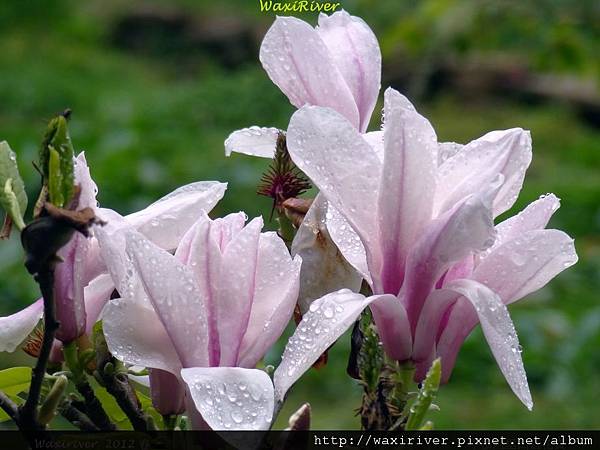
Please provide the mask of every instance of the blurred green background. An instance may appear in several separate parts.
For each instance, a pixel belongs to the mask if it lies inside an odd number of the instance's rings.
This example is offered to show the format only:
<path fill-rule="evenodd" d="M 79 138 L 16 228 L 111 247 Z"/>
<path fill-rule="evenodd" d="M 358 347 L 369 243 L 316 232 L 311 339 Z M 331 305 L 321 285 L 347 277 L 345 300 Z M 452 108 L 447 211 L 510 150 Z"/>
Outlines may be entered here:
<path fill-rule="evenodd" d="M 581 262 L 511 309 L 524 350 L 523 355 L 536 407 L 529 413 L 509 391 L 478 329 L 462 348 L 451 382 L 439 392 L 440 411 L 431 415 L 437 428 L 600 428 L 600 111 L 600 97 L 597 86 L 600 75 L 600 4 L 596 1 L 455 1 L 341 0 L 346 10 L 365 19 L 377 34 L 383 53 L 384 87 L 390 84 L 408 95 L 433 124 L 441 141 L 467 142 L 490 130 L 518 126 L 532 130 L 535 156 L 513 214 L 545 192 L 555 192 L 563 203 L 550 224 L 574 236 Z M 18 155 L 31 198 L 36 196 L 39 181 L 29 161 L 34 161 L 46 120 L 66 107 L 72 108 L 71 134 L 76 148 L 85 151 L 98 187 L 100 203 L 124 214 L 138 209 L 180 185 L 197 180 L 229 181 L 229 190 L 214 214 L 244 210 L 251 216 L 269 214 L 270 202 L 253 194 L 266 160 L 241 156 L 223 157 L 223 141 L 231 131 L 253 124 L 285 128 L 293 109 L 258 64 L 258 46 L 274 15 L 259 12 L 259 0 L 141 2 L 121 0 L 68 1 L 4 0 L 0 5 L 0 139 L 7 140 Z M 313 405 L 314 428 L 357 428 L 360 424 L 354 413 L 360 402 L 361 389 L 344 374 L 349 343 L 346 335 L 335 347 L 326 368 L 308 373 L 294 388 L 282 417 L 307 400 Z M 18 238 L 0 243 L 0 315 L 10 314 L 37 297 L 37 288 L 24 271 Z M 28 360 L 21 352 L 0 355 L 0 368 Z M 284 341 L 267 358 L 275 363 Z M 379 126 L 379 106 L 370 128 Z M 315 25 L 316 13 L 302 16 Z"/>

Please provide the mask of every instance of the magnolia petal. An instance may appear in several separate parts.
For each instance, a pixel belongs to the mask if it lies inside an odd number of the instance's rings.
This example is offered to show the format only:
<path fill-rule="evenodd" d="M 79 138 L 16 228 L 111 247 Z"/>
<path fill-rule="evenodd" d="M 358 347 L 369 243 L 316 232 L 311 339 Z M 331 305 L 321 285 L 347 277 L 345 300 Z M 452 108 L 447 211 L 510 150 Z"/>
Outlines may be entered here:
<path fill-rule="evenodd" d="M 133 228 L 124 218 L 114 211 L 110 210 L 101 210 L 101 217 L 106 223 L 104 226 L 96 227 L 94 233 L 99 251 L 99 255 L 105 266 L 104 271 L 108 271 L 114 283 L 116 289 L 122 298 L 137 297 L 135 290 L 138 287 L 137 278 L 133 273 L 133 264 L 126 248 L 127 244 L 126 234 L 130 232 L 135 232 Z"/>
<path fill-rule="evenodd" d="M 185 410 L 185 386 L 180 380 L 179 376 L 175 375 L 170 372 L 158 369 L 149 369 L 149 375 L 150 389 L 153 407 L 162 415 L 182 414 Z"/>
<path fill-rule="evenodd" d="M 288 129 L 287 142 L 290 153 L 297 166 L 309 177 L 325 196 L 330 204 L 341 213 L 359 235 L 365 247 L 372 274 L 378 258 L 378 230 L 377 215 L 372 211 L 377 202 L 381 164 L 369 145 L 346 119 L 331 109 L 315 107 L 304 107 L 293 115 Z"/>
<path fill-rule="evenodd" d="M 505 304 L 509 304 L 541 288 L 562 271 L 576 263 L 578 259 L 572 238 L 561 230 L 533 230 L 513 239 L 496 248 L 490 255 L 477 266 L 472 277 L 490 288 L 502 298 Z"/>
<path fill-rule="evenodd" d="M 114 299 L 107 304 L 103 312 L 103 329 L 109 349 L 114 356 L 120 360 L 130 364 L 146 367 L 165 370 L 178 375 L 181 365 L 174 346 L 168 334 L 156 313 L 147 303 L 136 301 L 132 299 Z"/>
<path fill-rule="evenodd" d="M 381 163 L 383 163 L 384 157 L 384 135 L 383 131 L 372 131 L 374 132 L 369 132 L 362 135 L 365 141 L 369 144 Z"/>
<path fill-rule="evenodd" d="M 532 156 L 530 132 L 518 128 L 490 132 L 478 139 L 467 144 L 453 156 L 449 158 L 439 167 L 435 203 L 435 211 L 439 214 L 451 208 L 456 202 L 473 193 L 478 192 L 500 173 L 504 176 L 504 183 L 498 192 L 493 204 L 494 217 L 509 209 L 514 203 L 522 186 L 525 172 L 531 161 Z"/>
<path fill-rule="evenodd" d="M 403 281 L 405 260 L 411 247 L 421 231 L 431 218 L 435 188 L 435 171 L 437 167 L 437 137 L 429 121 L 419 114 L 407 98 L 389 87 L 385 93 L 384 156 L 383 171 L 380 183 L 378 203 L 378 219 L 380 228 L 383 257 L 382 261 L 381 286 L 375 286 L 376 292 L 398 293 Z"/>
<path fill-rule="evenodd" d="M 167 250 L 174 250 L 185 233 L 196 220 L 202 210 L 209 212 L 218 202 L 222 198 L 228 184 L 214 181 L 204 181 L 189 184 L 179 188 L 140 211 L 126 216 L 126 220 L 137 230 L 158 246 Z"/>
<path fill-rule="evenodd" d="M 560 230 L 533 230 L 499 246 L 475 269 L 472 278 L 497 293 L 506 305 L 518 300 L 542 287 L 562 271 L 576 263 L 577 257 L 572 239 Z M 451 310 L 447 323 L 444 327 L 437 344 L 438 354 L 444 358 L 443 369 L 443 379 L 448 380 L 461 344 L 478 322 L 477 315 L 469 303 L 459 300 Z"/>
<path fill-rule="evenodd" d="M 60 249 L 57 255 L 62 261 L 56 265 L 54 289 L 55 295 L 55 315 L 60 325 L 56 333 L 56 338 L 67 344 L 85 333 L 86 325 L 86 313 L 84 301 L 84 288 L 87 283 L 85 279 L 85 267 L 84 263 L 89 246 L 88 239 L 80 233 L 75 232 L 68 243 Z"/>
<path fill-rule="evenodd" d="M 413 343 L 410 329 L 410 325 L 405 307 L 397 297 L 392 295 L 382 296 L 381 300 L 371 304 L 370 308 L 372 312 L 374 321 L 376 325 L 385 351 L 393 359 L 399 361 L 408 360 L 411 356 Z"/>
<path fill-rule="evenodd" d="M 129 231 L 126 235 L 127 251 L 132 261 L 141 282 L 159 318 L 172 341 L 183 366 L 208 366 L 208 327 L 205 312 L 205 302 L 190 270 L 179 262 L 174 256 L 152 244 L 137 232 Z"/>
<path fill-rule="evenodd" d="M 61 248 L 58 254 L 61 261 L 56 267 L 54 279 L 55 295 L 55 313 L 60 326 L 56 334 L 57 339 L 66 343 L 70 342 L 84 333 L 86 328 L 86 311 L 84 305 L 84 287 L 89 283 L 88 273 L 89 269 L 86 264 L 90 243 L 86 237 L 79 233 L 75 233 L 67 244 Z M 79 187 L 79 195 L 76 207 L 79 211 L 86 208 L 96 209 L 97 205 L 96 199 L 97 187 L 91 177 L 84 153 L 82 152 L 74 159 L 74 171 L 75 181 Z"/>
<path fill-rule="evenodd" d="M 253 368 L 283 333 L 293 313 L 298 295 L 302 260 L 299 255 L 292 259 L 284 242 L 274 231 L 260 234 L 257 265 L 256 270 L 256 283 L 254 293 L 254 298 L 247 328 L 242 340 L 237 365 L 243 367 Z"/>
<path fill-rule="evenodd" d="M 247 215 L 243 212 L 236 213 L 232 213 L 222 218 L 218 218 L 213 221 L 210 232 L 210 237 L 217 245 L 220 252 L 223 253 L 229 244 L 239 233 L 244 227 L 247 220 Z"/>
<path fill-rule="evenodd" d="M 528 409 L 532 410 L 533 404 L 521 356 L 521 349 L 515 329 L 506 307 L 499 296 L 483 284 L 470 280 L 457 280 L 446 285 L 444 289 L 463 296 L 471 303 L 477 314 L 485 337 L 502 373 L 513 391 Z"/>
<path fill-rule="evenodd" d="M 221 356 L 219 333 L 219 321 L 217 316 L 218 302 L 217 295 L 220 288 L 220 281 L 223 253 L 232 239 L 243 229 L 247 216 L 242 212 L 228 215 L 223 218 L 211 220 L 206 213 L 202 212 L 201 216 L 182 239 L 176 251 L 175 256 L 192 271 L 201 294 L 205 301 L 209 335 L 209 362 L 211 366 L 219 364 Z"/>
<path fill-rule="evenodd" d="M 366 251 L 360 237 L 344 217 L 332 205 L 328 203 L 327 210 L 327 229 L 333 241 L 346 260 L 360 275 L 368 284 L 372 286 L 372 281 L 368 266 Z"/>
<path fill-rule="evenodd" d="M 115 289 L 115 285 L 112 278 L 109 274 L 103 274 L 91 281 L 84 289 L 84 293 L 86 316 L 86 335 L 91 333 L 96 322 L 101 318 L 101 314 Z"/>
<path fill-rule="evenodd" d="M 271 79 L 288 98 L 293 105 L 299 108 L 306 104 L 332 108 L 348 119 L 354 128 L 358 129 L 360 125 L 359 113 L 353 95 L 344 78 L 338 69 L 329 51 L 316 30 L 305 22 L 293 17 L 277 17 L 275 21 L 263 39 L 259 57 L 263 67 Z"/>
<path fill-rule="evenodd" d="M 440 166 L 448 159 L 452 157 L 456 154 L 463 149 L 464 145 L 453 142 L 442 142 L 438 144 L 438 148 L 437 152 L 438 158 L 438 166 Z"/>
<path fill-rule="evenodd" d="M 560 207 L 560 200 L 553 194 L 548 194 L 541 197 L 537 200 L 531 203 L 522 211 L 516 215 L 509 218 L 496 226 L 498 236 L 494 246 L 489 249 L 488 254 L 500 245 L 528 231 L 535 230 L 544 229 L 552 216 Z"/>
<path fill-rule="evenodd" d="M 418 321 L 415 333 L 413 353 L 412 358 L 415 362 L 420 363 L 425 362 L 435 350 L 435 340 L 443 317 L 446 311 L 456 302 L 460 295 L 453 291 L 444 289 L 439 289 L 431 292 L 425 301 L 420 315 Z M 449 285 L 453 284 L 450 281 Z"/>
<path fill-rule="evenodd" d="M 5 352 L 13 352 L 27 337 L 35 328 L 37 324 L 43 315 L 44 304 L 43 299 L 39 299 L 31 305 L 16 313 L 5 317 L 0 317 L 0 351 Z"/>
<path fill-rule="evenodd" d="M 243 337 L 247 329 L 257 284 L 257 272 L 260 232 L 263 226 L 263 219 L 259 217 L 249 222 L 229 243 L 224 250 L 221 266 L 220 279 L 216 305 L 216 314 L 219 330 L 220 352 L 220 366 L 236 366 Z"/>
<path fill-rule="evenodd" d="M 300 293 L 298 299 L 298 304 L 302 313 L 306 312 L 312 301 L 326 294 L 346 287 L 356 292 L 360 289 L 362 278 L 346 260 L 332 239 L 328 231 L 329 225 L 328 218 L 332 218 L 332 214 L 328 212 L 328 204 L 323 195 L 319 194 L 315 199 L 297 231 L 291 246 L 291 255 L 300 255 L 302 259 L 302 267 L 300 277 Z"/>
<path fill-rule="evenodd" d="M 208 337 L 209 365 L 219 365 L 220 356 L 218 321 L 216 317 L 216 293 L 218 288 L 221 263 L 221 253 L 217 239 L 211 237 L 211 232 L 215 224 L 203 211 L 200 217 L 184 236 L 175 253 L 175 257 L 189 268 L 193 275 L 201 296 L 205 301 L 206 310 L 205 312 L 208 325 Z M 219 229 L 218 235 L 219 239 L 222 234 Z"/>
<path fill-rule="evenodd" d="M 456 301 L 442 318 L 440 329 L 436 330 L 438 336 L 436 346 L 436 354 L 442 359 L 442 382 L 447 383 L 450 377 L 462 344 L 478 322 L 477 316 L 470 302 L 463 297 L 459 296 Z M 445 317 L 447 313 L 447 320 Z"/>
<path fill-rule="evenodd" d="M 188 387 L 190 395 L 197 410 L 211 429 L 220 431 L 265 430 L 270 429 L 274 410 L 274 404 L 273 385 L 268 375 L 262 370 L 233 367 L 216 367 L 208 368 L 194 367 L 182 369 L 181 375 Z"/>
<path fill-rule="evenodd" d="M 381 80 L 381 54 L 376 37 L 370 28 L 362 19 L 350 15 L 345 11 L 339 11 L 330 16 L 320 13 L 316 30 L 329 50 L 335 64 L 339 70 L 351 91 L 357 107 L 360 120 L 359 130 L 363 132 L 367 129 L 379 92 Z"/>
<path fill-rule="evenodd" d="M 230 156 L 232 152 L 242 153 L 247 155 L 268 158 L 272 158 L 275 152 L 277 139 L 281 130 L 271 127 L 261 127 L 254 126 L 232 132 L 225 141 L 225 152 L 226 156 Z"/>
<path fill-rule="evenodd" d="M 364 309 L 374 301 L 387 296 L 372 296 L 366 299 L 362 294 L 354 293 L 347 289 L 342 289 L 314 301 L 286 345 L 280 364 L 276 370 L 274 376 L 275 393 L 277 402 L 282 402 L 287 391 L 314 362 L 353 324 Z"/>
<path fill-rule="evenodd" d="M 406 282 L 402 289 L 401 297 L 406 307 L 413 332 L 415 331 L 422 307 L 427 297 L 444 272 L 454 263 L 474 252 L 485 250 L 493 244 L 495 237 L 495 233 L 491 210 L 491 200 L 498 187 L 497 183 L 482 194 L 470 196 L 427 226 L 409 254 L 406 267 Z"/>
<path fill-rule="evenodd" d="M 75 159 L 74 171 L 75 181 L 78 185 L 80 189 L 79 198 L 77 209 L 80 210 L 87 207 L 95 209 L 97 206 L 96 196 L 98 192 L 97 186 L 91 177 L 90 171 L 85 157 L 85 153 L 81 152 Z"/>

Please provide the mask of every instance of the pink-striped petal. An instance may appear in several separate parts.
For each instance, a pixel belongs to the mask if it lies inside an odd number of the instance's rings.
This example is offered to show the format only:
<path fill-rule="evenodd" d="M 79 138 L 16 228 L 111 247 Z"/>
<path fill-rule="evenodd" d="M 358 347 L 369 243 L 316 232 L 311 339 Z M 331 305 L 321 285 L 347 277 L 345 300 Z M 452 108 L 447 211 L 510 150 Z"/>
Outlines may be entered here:
<path fill-rule="evenodd" d="M 405 263 L 409 250 L 427 222 L 431 219 L 435 189 L 435 172 L 437 165 L 437 137 L 430 123 L 418 113 L 408 99 L 389 87 L 385 92 L 384 157 L 383 170 L 379 190 L 378 207 L 377 211 L 380 228 L 383 258 L 382 262 L 381 285 L 375 287 L 375 292 L 398 294 L 403 281 Z"/>
<path fill-rule="evenodd" d="M 399 361 L 407 360 L 411 357 L 413 344 L 410 325 L 405 307 L 397 297 L 392 295 L 382 296 L 380 300 L 371 304 L 370 308 L 372 312 L 374 321 L 377 326 L 384 350 L 390 358 Z"/>
<path fill-rule="evenodd" d="M 261 127 L 254 126 L 232 132 L 224 143 L 226 156 L 230 156 L 232 152 L 242 153 L 247 155 L 268 158 L 272 158 L 275 152 L 278 135 L 281 130 L 271 127 Z"/>
<path fill-rule="evenodd" d="M 84 301 L 84 288 L 87 283 L 85 279 L 85 267 L 84 263 L 89 246 L 88 238 L 76 232 L 65 246 L 61 248 L 57 254 L 62 260 L 56 267 L 54 275 L 55 279 L 54 287 L 55 295 L 55 315 L 60 324 L 55 337 L 64 343 L 69 343 L 85 333 L 86 325 L 86 313 Z"/>
<path fill-rule="evenodd" d="M 131 231 L 126 233 L 127 251 L 148 297 L 170 338 L 184 367 L 204 366 L 208 365 L 208 330 L 205 301 L 189 268 L 182 264 L 172 255 L 151 243 L 138 233 Z"/>
<path fill-rule="evenodd" d="M 516 215 L 509 218 L 496 226 L 497 234 L 497 239 L 494 245 L 487 251 L 485 256 L 504 243 L 521 235 L 526 232 L 534 230 L 544 229 L 552 216 L 560 207 L 560 200 L 553 194 L 548 194 L 541 197 L 537 200 L 531 203 L 523 210 Z"/>
<path fill-rule="evenodd" d="M 572 239 L 561 230 L 535 230 L 526 233 L 497 247 L 489 256 L 480 263 L 471 277 L 497 293 L 506 305 L 516 301 L 542 287 L 558 274 L 575 263 L 577 258 Z M 444 327 L 437 344 L 438 353 L 444 360 L 442 366 L 444 381 L 449 378 L 458 352 L 462 343 L 478 322 L 477 315 L 469 303 L 459 300 L 451 310 L 447 323 Z"/>
<path fill-rule="evenodd" d="M 198 218 L 202 210 L 209 212 L 223 196 L 228 184 L 212 181 L 205 181 L 188 184 L 179 188 L 140 211 L 129 215 L 125 217 L 129 224 L 158 246 L 167 250 L 174 250 L 185 233 Z"/>
<path fill-rule="evenodd" d="M 343 117 L 331 109 L 315 107 L 304 107 L 293 115 L 288 129 L 287 142 L 290 153 L 297 166 L 309 177 L 325 196 L 330 204 L 341 213 L 360 237 L 366 249 L 371 274 L 377 273 L 377 268 L 379 257 L 379 244 L 377 216 L 374 210 L 377 200 L 381 170 L 381 163 L 369 145 L 352 125 Z"/>
<path fill-rule="evenodd" d="M 228 244 L 224 250 L 221 266 L 220 282 L 217 294 L 216 309 L 217 322 L 219 329 L 220 353 L 220 366 L 236 366 L 243 336 L 247 328 L 254 299 L 255 290 L 257 283 L 256 274 L 258 262 L 260 232 L 263 225 L 262 218 L 258 217 L 249 222 Z"/>
<path fill-rule="evenodd" d="M 509 304 L 541 288 L 559 273 L 576 263 L 578 259 L 572 238 L 561 230 L 535 230 L 527 232 L 499 246 L 484 260 L 475 269 L 472 278 L 486 285 L 500 296 L 505 304 Z"/>
<path fill-rule="evenodd" d="M 169 372 L 159 369 L 149 369 L 149 378 L 152 403 L 155 409 L 162 415 L 182 414 L 185 409 L 185 385 L 180 381 L 179 377 Z"/>
<path fill-rule="evenodd" d="M 499 183 L 495 183 L 485 192 L 478 195 L 472 195 L 432 222 L 426 227 L 421 236 L 412 248 L 407 260 L 406 271 L 406 282 L 402 289 L 400 296 L 407 310 L 413 333 L 416 329 L 417 323 L 425 300 L 445 271 L 454 263 L 461 260 L 474 252 L 485 250 L 493 244 L 495 236 L 491 210 L 491 200 L 497 190 Z"/>
<path fill-rule="evenodd" d="M 181 375 L 187 386 L 196 409 L 211 429 L 221 431 L 233 431 L 268 430 L 271 426 L 274 410 L 274 404 L 273 385 L 268 375 L 262 370 L 233 367 L 219 367 L 205 368 L 195 367 L 182 369 Z"/>
<path fill-rule="evenodd" d="M 381 78 L 381 54 L 376 36 L 364 21 L 343 11 L 339 11 L 330 16 L 319 14 L 317 32 L 325 44 L 335 64 L 341 73 L 353 96 L 357 107 L 360 120 L 359 131 L 364 132 L 367 128 L 379 93 Z"/>
<path fill-rule="evenodd" d="M 5 317 L 0 317 L 0 352 L 13 352 L 27 337 L 33 330 L 43 315 L 44 306 L 43 299 L 39 299 L 31 305 L 16 313 Z"/>
<path fill-rule="evenodd" d="M 290 320 L 298 297 L 302 259 L 298 256 L 292 259 L 283 240 L 274 232 L 260 234 L 254 297 L 248 325 L 243 337 L 238 359 L 236 366 L 253 368 L 282 334 Z"/>
<path fill-rule="evenodd" d="M 493 205 L 494 217 L 509 209 L 514 203 L 522 186 L 526 170 L 532 159 L 530 132 L 518 128 L 491 132 L 463 147 L 439 166 L 435 204 L 435 214 L 440 214 L 449 209 L 459 201 L 469 195 L 481 191 L 493 179 L 499 174 L 504 175 L 504 183 L 495 197 Z"/>
<path fill-rule="evenodd" d="M 330 346 L 354 323 L 362 311 L 373 302 L 387 296 L 373 296 L 366 298 L 360 294 L 344 289 L 325 296 L 313 302 L 292 336 L 289 340 L 283 353 L 281 362 L 274 374 L 275 395 L 277 402 L 282 402 L 288 390 L 300 377 L 320 356 Z"/>
<path fill-rule="evenodd" d="M 79 199 L 77 209 L 80 210 L 87 207 L 95 209 L 97 206 L 96 196 L 98 192 L 98 189 L 95 183 L 91 177 L 90 171 L 85 157 L 85 153 L 81 152 L 75 159 L 74 171 L 75 181 L 78 185 L 80 189 Z"/>
<path fill-rule="evenodd" d="M 483 284 L 470 280 L 457 280 L 445 286 L 443 290 L 455 294 L 461 295 L 470 302 L 480 321 L 484 335 L 500 369 L 514 393 L 525 405 L 528 409 L 532 409 L 533 403 L 529 389 L 526 376 L 521 357 L 521 350 L 515 329 L 506 307 L 499 296 Z M 442 358 L 442 367 L 445 362 Z"/>
<path fill-rule="evenodd" d="M 355 129 L 360 129 L 360 118 L 356 103 L 351 91 L 335 63 L 330 52 L 316 30 L 305 22 L 293 17 L 277 17 L 275 21 L 264 37 L 260 50 L 259 58 L 265 70 L 271 79 L 288 98 L 293 105 L 299 108 L 306 104 L 318 106 L 329 107 L 346 117 Z"/>
<path fill-rule="evenodd" d="M 101 314 L 115 289 L 115 286 L 112 277 L 108 274 L 103 274 L 91 281 L 84 289 L 84 293 L 86 316 L 86 335 L 91 333 L 96 322 L 101 318 Z"/>
<path fill-rule="evenodd" d="M 384 132 L 379 130 L 380 131 L 375 131 L 366 133 L 362 135 L 365 141 L 369 144 L 381 163 L 383 163 L 384 157 Z"/>
<path fill-rule="evenodd" d="M 182 365 L 172 341 L 155 311 L 147 302 L 121 298 L 112 300 L 107 304 L 103 314 L 103 329 L 109 349 L 116 358 L 129 364 L 168 371 L 177 376 Z"/>

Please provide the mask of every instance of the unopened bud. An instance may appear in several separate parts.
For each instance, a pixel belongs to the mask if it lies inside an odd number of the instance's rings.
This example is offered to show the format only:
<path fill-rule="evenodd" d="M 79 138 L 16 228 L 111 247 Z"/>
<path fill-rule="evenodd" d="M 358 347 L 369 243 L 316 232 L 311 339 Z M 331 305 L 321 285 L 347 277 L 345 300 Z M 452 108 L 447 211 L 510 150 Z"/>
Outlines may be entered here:
<path fill-rule="evenodd" d="M 306 431 L 310 429 L 311 408 L 309 403 L 305 403 L 294 413 L 290 417 L 288 422 L 290 426 L 284 430 L 288 431 Z"/>
<path fill-rule="evenodd" d="M 56 380 L 52 388 L 46 398 L 39 411 L 38 421 L 43 425 L 46 425 L 55 417 L 57 408 L 65 392 L 68 385 L 68 378 L 64 375 L 60 375 Z"/>
<path fill-rule="evenodd" d="M 303 221 L 305 216 L 312 205 L 313 199 L 295 198 L 289 198 L 282 203 L 286 217 L 291 221 L 295 228 L 299 228 Z"/>

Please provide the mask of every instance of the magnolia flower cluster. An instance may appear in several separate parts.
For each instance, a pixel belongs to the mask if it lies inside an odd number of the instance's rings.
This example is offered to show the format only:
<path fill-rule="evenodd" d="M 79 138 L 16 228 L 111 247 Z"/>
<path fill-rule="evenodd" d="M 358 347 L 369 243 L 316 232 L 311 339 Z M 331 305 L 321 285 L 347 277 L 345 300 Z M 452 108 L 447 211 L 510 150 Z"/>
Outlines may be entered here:
<path fill-rule="evenodd" d="M 164 415 L 187 413 L 195 429 L 267 429 L 293 383 L 349 328 L 366 307 L 370 307 L 386 353 L 395 360 L 416 364 L 415 379 L 420 382 L 434 358 L 441 357 L 444 381 L 448 380 L 463 341 L 479 322 L 492 352 L 513 391 L 529 409 L 533 404 L 523 367 L 519 342 L 506 306 L 536 290 L 577 261 L 572 239 L 561 231 L 544 228 L 560 203 L 553 194 L 543 196 L 515 216 L 495 225 L 493 220 L 514 205 L 532 156 L 530 133 L 519 128 L 491 132 L 465 145 L 439 142 L 432 126 L 403 95 L 388 87 L 384 95 L 384 118 L 381 131 L 366 132 L 380 91 L 381 57 L 376 37 L 363 21 L 342 11 L 329 16 L 321 15 L 316 29 L 296 18 L 277 18 L 261 44 L 260 60 L 268 75 L 297 109 L 287 128 L 287 145 L 291 158 L 320 191 L 297 231 L 290 253 L 282 239 L 273 232 L 262 232 L 262 218 L 249 219 L 241 212 L 214 219 L 207 215 L 223 196 L 227 185 L 216 182 L 201 182 L 184 186 L 141 211 L 125 217 L 96 205 L 96 189 L 83 154 L 76 159 L 76 181 L 81 187 L 80 208 L 91 207 L 108 224 L 95 228 L 95 237 L 88 241 L 77 233 L 61 251 L 55 286 L 57 317 L 61 321 L 53 356 L 60 360 L 60 347 L 89 332 L 100 318 L 110 351 L 127 364 L 147 367 L 154 406 Z M 233 132 L 225 142 L 226 155 L 236 152 L 272 158 L 280 129 L 256 126 Z M 0 320 L 0 351 L 13 351 L 31 333 L 44 311 L 41 299 L 22 311 Z M 297 303 L 304 316 L 288 343 L 272 379 L 256 366 L 287 326 Z M 357 294 L 364 280 L 370 287 L 372 296 Z"/>

